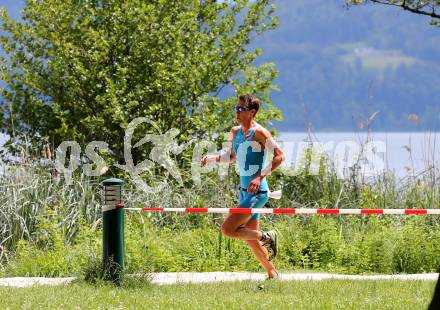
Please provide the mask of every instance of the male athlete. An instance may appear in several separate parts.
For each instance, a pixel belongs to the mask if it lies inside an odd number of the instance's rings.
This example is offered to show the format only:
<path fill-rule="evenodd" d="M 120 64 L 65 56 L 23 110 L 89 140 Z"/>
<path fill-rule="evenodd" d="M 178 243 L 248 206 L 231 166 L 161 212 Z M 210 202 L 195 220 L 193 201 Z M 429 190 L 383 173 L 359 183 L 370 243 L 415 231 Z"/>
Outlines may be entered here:
<path fill-rule="evenodd" d="M 283 151 L 275 143 L 269 131 L 260 125 L 254 120 L 260 106 L 260 102 L 256 97 L 247 94 L 239 96 L 235 109 L 237 122 L 241 125 L 232 128 L 230 135 L 231 145 L 229 151 L 222 154 L 204 156 L 201 161 L 201 167 L 209 163 L 231 163 L 237 160 L 240 173 L 240 187 L 239 208 L 263 208 L 269 197 L 269 189 L 266 177 L 281 164 L 285 157 Z M 221 227 L 222 233 L 226 236 L 245 240 L 256 258 L 266 270 L 269 279 L 274 279 L 278 277 L 278 273 L 271 261 L 277 255 L 277 237 L 275 231 L 259 232 L 259 214 L 230 214 Z M 270 166 L 266 161 L 268 153 L 275 154 Z"/>

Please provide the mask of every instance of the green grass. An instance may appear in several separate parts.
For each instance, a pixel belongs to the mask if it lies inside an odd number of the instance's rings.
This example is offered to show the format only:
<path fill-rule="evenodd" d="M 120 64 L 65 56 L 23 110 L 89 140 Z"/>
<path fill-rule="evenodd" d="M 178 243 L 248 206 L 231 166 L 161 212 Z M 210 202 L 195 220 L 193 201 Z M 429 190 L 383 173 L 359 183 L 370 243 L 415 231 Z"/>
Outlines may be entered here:
<path fill-rule="evenodd" d="M 264 290 L 259 290 L 257 282 L 243 282 L 204 284 L 183 284 L 159 286 L 145 283 L 126 285 L 120 288 L 109 285 L 93 286 L 83 283 L 78 283 L 62 286 L 37 286 L 29 288 L 0 287 L 0 308 L 19 309 L 174 309 L 426 309 L 430 301 L 435 285 L 435 281 L 402 281 L 392 280 L 376 281 L 324 280 L 322 281 L 302 281 L 290 282 L 282 281 L 266 283 Z"/>
<path fill-rule="evenodd" d="M 87 269 L 90 259 L 100 259 L 102 248 L 102 228 L 98 179 L 75 174 L 74 184 L 68 185 L 44 167 L 23 164 L 15 166 L 12 174 L 0 177 L 0 276 L 77 276 Z M 280 234 L 280 255 L 276 262 L 277 269 L 289 271 L 301 269 L 342 273 L 375 273 L 386 274 L 436 272 L 440 265 L 440 216 L 419 216 L 363 215 L 331 216 L 281 215 L 268 214 L 262 217 L 261 230 L 277 229 Z M 263 271 L 244 242 L 222 236 L 220 228 L 226 216 L 214 214 L 133 213 L 126 213 L 125 229 L 126 269 L 127 273 L 190 271 Z M 277 190 L 283 183 L 283 198 L 269 202 L 271 208 L 309 207 L 314 208 L 440 208 L 439 168 L 427 170 L 419 179 L 409 178 L 397 182 L 390 173 L 363 184 L 353 169 L 353 177 L 345 180 L 339 179 L 332 165 L 321 162 L 318 176 L 309 174 L 311 154 L 307 158 L 307 168 L 295 175 L 284 174 L 278 170 L 271 176 L 270 184 Z M 201 187 L 191 184 L 178 188 L 171 182 L 159 193 L 141 191 L 130 181 L 124 186 L 124 200 L 129 207 L 180 207 L 185 208 L 236 207 L 238 176 L 234 173 L 221 180 L 215 171 L 203 176 Z M 154 176 L 155 183 L 163 181 Z M 128 181 L 128 176 L 117 176 Z"/>

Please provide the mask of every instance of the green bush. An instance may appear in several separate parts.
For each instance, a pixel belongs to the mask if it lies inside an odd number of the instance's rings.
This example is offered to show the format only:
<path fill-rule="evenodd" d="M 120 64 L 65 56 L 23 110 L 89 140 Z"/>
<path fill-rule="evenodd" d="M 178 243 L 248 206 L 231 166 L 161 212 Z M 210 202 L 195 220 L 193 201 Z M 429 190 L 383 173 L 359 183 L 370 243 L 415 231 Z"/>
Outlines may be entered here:
<path fill-rule="evenodd" d="M 6 267 L 5 275 L 10 276 L 47 276 L 54 277 L 71 275 L 80 273 L 91 256 L 95 255 L 101 248 L 99 236 L 89 227 L 82 221 L 77 229 L 78 231 L 76 236 L 68 242 L 66 240 L 61 218 L 55 215 L 52 211 L 48 211 L 45 215 L 37 216 L 36 223 L 35 237 L 32 241 L 20 240 L 17 245 L 14 258 Z"/>
<path fill-rule="evenodd" d="M 61 276 L 79 274 L 91 265 L 90 260 L 100 261 L 102 248 L 101 243 L 98 185 L 82 175 L 75 176 L 73 185 L 67 185 L 41 170 L 21 167 L 20 174 L 1 178 L 0 221 L 0 263 L 4 275 Z M 407 273 L 437 271 L 440 263 L 440 221 L 438 216 L 348 215 L 344 216 L 272 215 L 262 215 L 261 229 L 265 230 L 275 228 L 280 232 L 280 254 L 275 263 L 280 270 L 309 269 L 350 273 Z M 126 272 L 131 273 L 148 273 L 154 271 L 257 271 L 262 269 L 253 257 L 245 242 L 224 237 L 220 232 L 220 226 L 224 219 L 223 215 L 212 214 L 126 213 Z M 359 208 L 434 208 L 440 205 L 439 186 L 430 179 L 407 180 L 399 186 L 387 175 L 368 183 L 355 183 L 354 179 L 342 180 L 322 161 L 319 174 L 312 177 L 303 172 L 291 177 L 279 171 L 270 177 L 273 190 L 283 186 L 283 199 L 270 201 L 270 207 Z M 168 182 L 161 193 L 142 193 L 130 182 L 125 185 L 124 199 L 129 207 L 236 207 L 236 174 L 221 179 L 214 173 L 205 175 L 201 186 L 190 185 L 180 188 Z"/>

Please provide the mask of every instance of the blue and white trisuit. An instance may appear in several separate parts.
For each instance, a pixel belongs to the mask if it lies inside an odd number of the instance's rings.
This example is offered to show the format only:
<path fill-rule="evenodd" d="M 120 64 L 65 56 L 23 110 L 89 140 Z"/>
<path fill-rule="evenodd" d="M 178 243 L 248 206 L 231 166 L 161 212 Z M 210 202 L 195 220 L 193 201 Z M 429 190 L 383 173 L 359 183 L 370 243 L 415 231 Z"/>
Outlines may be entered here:
<path fill-rule="evenodd" d="M 233 141 L 233 149 L 237 157 L 237 162 L 239 170 L 240 180 L 240 186 L 239 205 L 243 208 L 263 208 L 269 198 L 269 188 L 266 178 L 263 178 L 258 192 L 254 194 L 249 194 L 246 190 L 249 184 L 261 171 L 267 167 L 267 153 L 260 145 L 254 138 L 255 129 L 251 129 L 244 133 L 241 126 L 238 129 Z M 257 221 L 260 217 L 260 214 L 253 214 L 251 218 Z"/>

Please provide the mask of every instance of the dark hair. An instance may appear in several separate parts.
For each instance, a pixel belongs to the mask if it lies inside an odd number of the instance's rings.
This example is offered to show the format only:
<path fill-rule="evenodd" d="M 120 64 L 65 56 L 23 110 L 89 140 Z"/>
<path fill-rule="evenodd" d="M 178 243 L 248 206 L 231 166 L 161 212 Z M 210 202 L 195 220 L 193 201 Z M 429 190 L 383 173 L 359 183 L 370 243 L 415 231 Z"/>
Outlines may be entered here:
<path fill-rule="evenodd" d="M 238 97 L 239 102 L 245 103 L 247 108 L 250 110 L 255 110 L 255 115 L 258 111 L 260 106 L 260 102 L 259 99 L 252 95 L 248 94 L 243 94 Z"/>

